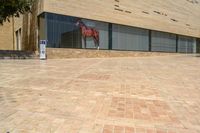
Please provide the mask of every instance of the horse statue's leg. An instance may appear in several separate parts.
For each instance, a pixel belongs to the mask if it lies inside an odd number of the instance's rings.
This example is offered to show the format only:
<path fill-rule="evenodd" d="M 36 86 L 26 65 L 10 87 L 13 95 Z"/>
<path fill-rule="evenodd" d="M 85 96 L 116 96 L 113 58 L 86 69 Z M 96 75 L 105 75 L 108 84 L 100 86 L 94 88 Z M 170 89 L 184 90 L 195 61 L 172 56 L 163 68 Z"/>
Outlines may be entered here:
<path fill-rule="evenodd" d="M 95 47 L 99 50 L 100 49 L 99 44 L 99 37 L 97 36 L 93 36 L 94 44 L 95 42 Z"/>
<path fill-rule="evenodd" d="M 99 50 L 99 42 L 97 38 L 95 37 L 93 37 L 94 43 L 95 43 L 95 47 Z"/>
<path fill-rule="evenodd" d="M 99 44 L 99 36 L 97 36 L 96 40 L 97 38 L 97 43 L 98 51 L 100 49 Z"/>
<path fill-rule="evenodd" d="M 99 45 L 99 41 L 97 39 L 97 49 L 99 50 L 100 49 Z"/>

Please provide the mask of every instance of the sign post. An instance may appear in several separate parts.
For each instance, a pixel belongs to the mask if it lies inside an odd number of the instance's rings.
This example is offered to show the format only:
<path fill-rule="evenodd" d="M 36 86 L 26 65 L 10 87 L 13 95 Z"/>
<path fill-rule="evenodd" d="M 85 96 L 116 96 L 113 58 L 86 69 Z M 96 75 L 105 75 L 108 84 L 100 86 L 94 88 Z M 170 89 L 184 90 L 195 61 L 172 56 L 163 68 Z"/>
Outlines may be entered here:
<path fill-rule="evenodd" d="M 42 60 L 46 60 L 46 50 L 47 40 L 40 40 L 40 59 Z"/>

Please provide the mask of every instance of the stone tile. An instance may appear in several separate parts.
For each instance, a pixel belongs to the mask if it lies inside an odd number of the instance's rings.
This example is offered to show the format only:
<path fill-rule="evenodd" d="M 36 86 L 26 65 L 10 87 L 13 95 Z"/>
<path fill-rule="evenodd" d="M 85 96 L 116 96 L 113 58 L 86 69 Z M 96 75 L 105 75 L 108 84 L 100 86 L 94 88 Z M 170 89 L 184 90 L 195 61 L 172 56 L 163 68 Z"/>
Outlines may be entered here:
<path fill-rule="evenodd" d="M 200 65 L 199 58 L 188 55 L 178 55 L 180 56 L 148 57 L 123 58 L 79 59 L 55 60 L 38 61 L 40 60 L 1 60 L 0 65 L 0 133 L 8 132 L 21 133 L 21 132 L 32 133 L 42 132 L 49 133 L 61 133 L 65 132 L 76 133 L 200 133 L 200 83 Z"/>

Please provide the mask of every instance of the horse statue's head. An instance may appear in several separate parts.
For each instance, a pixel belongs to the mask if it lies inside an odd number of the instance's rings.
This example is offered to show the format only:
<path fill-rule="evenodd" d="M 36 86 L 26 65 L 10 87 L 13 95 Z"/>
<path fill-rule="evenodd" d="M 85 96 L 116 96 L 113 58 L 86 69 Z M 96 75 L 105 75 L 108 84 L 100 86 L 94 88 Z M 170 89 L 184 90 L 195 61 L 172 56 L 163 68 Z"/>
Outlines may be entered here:
<path fill-rule="evenodd" d="M 78 19 L 76 23 L 76 26 L 80 26 L 83 22 L 82 23 L 81 19 Z"/>

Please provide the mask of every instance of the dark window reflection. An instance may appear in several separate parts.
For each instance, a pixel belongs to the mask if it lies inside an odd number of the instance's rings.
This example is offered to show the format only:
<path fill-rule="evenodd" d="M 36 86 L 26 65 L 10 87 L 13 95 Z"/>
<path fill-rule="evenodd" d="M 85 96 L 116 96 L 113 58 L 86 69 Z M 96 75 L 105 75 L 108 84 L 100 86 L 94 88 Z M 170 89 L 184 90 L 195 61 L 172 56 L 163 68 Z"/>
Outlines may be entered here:
<path fill-rule="evenodd" d="M 193 53 L 193 50 L 195 52 L 194 48 L 195 44 L 195 42 L 194 38 L 182 36 L 179 36 L 178 45 L 178 52 L 183 53 Z"/>
<path fill-rule="evenodd" d="M 152 51 L 156 51 L 171 52 L 176 52 L 176 35 L 174 34 L 165 33 L 156 31 L 152 31 Z"/>
<path fill-rule="evenodd" d="M 84 48 L 84 43 L 81 32 L 80 27 L 81 26 L 76 25 L 78 20 L 81 20 L 87 27 L 88 28 L 92 28 L 96 29 L 99 33 L 99 37 L 100 49 L 108 49 L 108 24 L 106 23 L 94 21 L 83 19 L 78 18 L 74 17 L 66 16 L 59 15 L 47 13 L 47 33 L 48 47 L 59 48 Z M 94 41 L 92 37 L 86 37 L 86 48 L 96 48 L 95 45 Z"/>
<path fill-rule="evenodd" d="M 149 47 L 148 30 L 141 29 L 132 27 L 119 25 L 113 24 L 113 31 L 112 35 L 113 41 L 112 39 L 113 45 L 113 49 L 120 50 L 135 50 L 148 51 Z"/>
<path fill-rule="evenodd" d="M 50 14 L 48 12 L 47 17 L 47 33 L 48 47 L 59 48 L 82 48 L 81 43 L 81 36 L 79 27 L 75 26 L 77 19 L 78 18 L 65 16 L 60 15 Z"/>
<path fill-rule="evenodd" d="M 80 26 L 76 24 L 79 20 L 87 29 L 91 29 L 94 31 L 98 31 L 100 49 L 109 49 L 107 48 L 118 50 L 129 50 L 148 51 L 149 49 L 150 41 L 151 39 L 151 50 L 153 51 L 176 52 L 177 49 L 179 53 L 180 52 L 189 53 L 193 53 L 196 49 L 196 41 L 194 38 L 182 36 L 178 36 L 178 37 L 174 34 L 167 33 L 155 31 L 151 31 L 151 38 L 149 38 L 149 30 L 133 27 L 116 24 L 111 24 L 104 22 L 96 21 L 74 17 L 67 16 L 54 14 L 50 13 L 44 13 L 39 16 L 39 24 L 38 22 L 39 30 L 39 39 L 48 39 L 48 47 L 55 48 L 85 48 L 85 42 L 86 42 L 86 48 L 96 49 L 95 45 L 95 41 L 92 36 L 86 37 L 86 41 L 85 41 L 84 41 Z"/>

